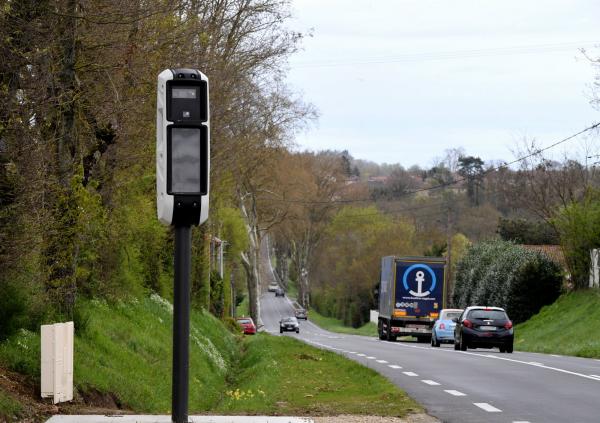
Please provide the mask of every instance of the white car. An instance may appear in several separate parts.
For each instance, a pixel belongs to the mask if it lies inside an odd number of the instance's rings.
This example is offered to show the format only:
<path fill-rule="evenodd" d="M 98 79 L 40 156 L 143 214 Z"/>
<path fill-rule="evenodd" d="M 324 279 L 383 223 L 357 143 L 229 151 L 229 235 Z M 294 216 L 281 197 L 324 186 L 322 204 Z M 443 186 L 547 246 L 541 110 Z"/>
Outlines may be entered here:
<path fill-rule="evenodd" d="M 268 292 L 276 292 L 279 287 L 278 284 L 272 283 L 268 285 Z"/>

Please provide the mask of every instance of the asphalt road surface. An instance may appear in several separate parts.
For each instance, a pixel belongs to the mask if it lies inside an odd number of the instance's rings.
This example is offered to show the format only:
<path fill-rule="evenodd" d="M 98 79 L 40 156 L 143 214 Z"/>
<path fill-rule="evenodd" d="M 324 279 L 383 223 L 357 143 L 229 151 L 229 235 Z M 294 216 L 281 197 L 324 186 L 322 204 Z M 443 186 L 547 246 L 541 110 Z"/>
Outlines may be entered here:
<path fill-rule="evenodd" d="M 600 360 L 522 352 L 516 351 L 512 354 L 499 353 L 497 349 L 479 349 L 463 352 L 454 350 L 452 345 L 444 344 L 438 349 L 425 344 L 380 341 L 377 337 L 357 336 L 333 333 L 323 330 L 311 322 L 300 320 L 300 333 L 284 332 L 283 336 L 295 337 L 317 347 L 333 351 L 374 369 L 385 376 L 426 408 L 427 412 L 445 422 L 468 423 L 473 422 L 588 423 L 600 423 Z M 286 297 L 275 297 L 273 293 L 265 292 L 261 298 L 261 312 L 265 330 L 279 337 L 279 319 L 293 314 L 292 302 Z"/>

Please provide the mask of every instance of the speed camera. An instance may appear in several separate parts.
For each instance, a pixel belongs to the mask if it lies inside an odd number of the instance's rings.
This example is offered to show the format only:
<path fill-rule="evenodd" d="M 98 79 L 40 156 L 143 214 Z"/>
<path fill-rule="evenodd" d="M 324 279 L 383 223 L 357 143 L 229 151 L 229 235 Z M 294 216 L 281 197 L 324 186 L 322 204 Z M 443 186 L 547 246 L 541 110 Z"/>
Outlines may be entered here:
<path fill-rule="evenodd" d="M 157 100 L 156 166 L 157 212 L 159 220 L 164 224 L 177 226 L 202 224 L 208 219 L 209 206 L 210 144 L 209 140 L 210 126 L 208 78 L 196 69 L 166 69 L 158 75 Z"/>

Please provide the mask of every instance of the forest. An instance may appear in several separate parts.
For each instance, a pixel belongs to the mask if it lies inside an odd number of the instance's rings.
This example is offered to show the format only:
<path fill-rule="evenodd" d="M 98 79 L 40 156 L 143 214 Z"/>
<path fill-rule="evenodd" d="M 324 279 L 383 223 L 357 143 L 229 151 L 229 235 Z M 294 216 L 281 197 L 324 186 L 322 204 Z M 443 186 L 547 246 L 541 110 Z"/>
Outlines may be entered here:
<path fill-rule="evenodd" d="M 107 301 L 157 294 L 169 300 L 172 295 L 173 229 L 159 225 L 155 208 L 155 104 L 157 75 L 165 68 L 186 67 L 199 69 L 209 77 L 211 97 L 211 209 L 208 223 L 193 230 L 192 304 L 222 318 L 230 318 L 238 304 L 247 299 L 250 315 L 260 323 L 261 244 L 269 238 L 282 286 L 297 289 L 299 303 L 357 327 L 367 321 L 382 255 L 446 255 L 450 263 L 450 279 L 471 245 L 493 238 L 529 245 L 561 245 L 571 289 L 586 288 L 590 248 L 600 246 L 600 166 L 596 124 L 564 142 L 577 147 L 558 160 L 543 147 L 562 140 L 525 140 L 512 161 L 490 162 L 451 145 L 437 161 L 426 167 L 371 163 L 351 156 L 341 145 L 338 151 L 303 151 L 294 144 L 295 135 L 307 129 L 318 117 L 318 111 L 285 84 L 289 58 L 300 48 L 305 35 L 289 30 L 290 6 L 286 0 L 148 0 L 144 1 L 4 0 L 0 13 L 0 204 L 0 342 L 21 328 L 37 330 L 39 324 L 63 318 L 79 320 L 81 299 L 100 298 Z M 215 248 L 219 241 L 226 241 L 224 273 L 217 273 Z"/>

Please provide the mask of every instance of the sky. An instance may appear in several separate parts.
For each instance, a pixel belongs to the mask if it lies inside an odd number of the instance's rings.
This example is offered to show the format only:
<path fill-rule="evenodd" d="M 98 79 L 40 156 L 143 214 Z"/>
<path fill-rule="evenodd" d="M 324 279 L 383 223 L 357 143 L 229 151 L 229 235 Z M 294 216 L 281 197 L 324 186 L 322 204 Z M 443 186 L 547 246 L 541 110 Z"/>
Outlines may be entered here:
<path fill-rule="evenodd" d="M 524 140 L 535 140 L 539 146 L 549 145 L 600 120 L 600 112 L 590 105 L 591 87 L 597 72 L 579 50 L 584 48 L 597 58 L 600 53 L 600 0 L 340 0 L 292 0 L 291 29 L 313 35 L 303 38 L 301 51 L 290 58 L 289 86 L 319 111 L 319 120 L 295 139 L 299 149 L 320 150 L 324 149 L 347 150 L 356 158 L 383 163 L 430 166 L 448 149 L 462 147 L 467 155 L 479 156 L 485 161 L 513 159 Z M 596 148 L 600 137 L 580 137 L 551 151 L 554 156 Z"/>

